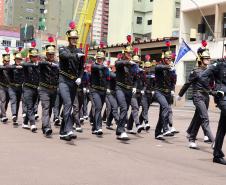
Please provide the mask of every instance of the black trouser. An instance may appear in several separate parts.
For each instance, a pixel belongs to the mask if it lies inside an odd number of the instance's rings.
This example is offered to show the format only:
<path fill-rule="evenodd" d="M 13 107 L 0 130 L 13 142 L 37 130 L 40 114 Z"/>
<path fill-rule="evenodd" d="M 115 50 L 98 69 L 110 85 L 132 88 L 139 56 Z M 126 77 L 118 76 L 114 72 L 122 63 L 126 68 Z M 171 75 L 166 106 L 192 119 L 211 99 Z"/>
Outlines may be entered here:
<path fill-rule="evenodd" d="M 214 151 L 213 154 L 215 158 L 220 158 L 224 157 L 224 154 L 222 150 L 223 143 L 226 131 L 226 97 L 224 97 L 224 100 L 220 100 L 218 103 L 218 107 L 219 107 L 221 111 L 220 115 L 220 118 L 217 131 L 215 141 Z"/>
<path fill-rule="evenodd" d="M 9 95 L 11 104 L 11 108 L 12 116 L 14 116 L 18 117 L 18 115 L 20 104 L 21 99 L 22 95 L 22 86 L 18 87 L 9 87 L 8 90 Z"/>
<path fill-rule="evenodd" d="M 41 99 L 42 113 L 42 129 L 44 133 L 46 129 L 51 128 L 50 119 L 53 109 L 53 108 L 55 104 L 57 92 L 57 89 L 49 89 L 44 87 L 40 87 L 39 91 L 40 101 Z"/>
<path fill-rule="evenodd" d="M 60 135 L 66 135 L 68 132 L 73 131 L 73 124 L 72 111 L 73 105 L 77 91 L 77 87 L 74 81 L 63 81 L 59 83 L 59 89 L 63 102 L 63 119 L 61 125 L 60 131 Z"/>
<path fill-rule="evenodd" d="M 54 118 L 53 120 L 58 119 L 59 119 L 61 109 L 63 102 L 62 98 L 59 91 L 59 87 L 57 90 L 57 93 L 55 103 L 53 110 Z"/>
<path fill-rule="evenodd" d="M 101 113 L 104 102 L 105 101 L 106 93 L 105 91 L 93 90 L 91 91 L 93 92 L 91 92 L 94 103 L 94 107 L 95 111 L 94 120 L 92 128 L 92 131 L 94 131 L 102 128 L 102 118 Z"/>
<path fill-rule="evenodd" d="M 141 101 L 142 111 L 139 117 L 140 124 L 142 124 L 144 122 L 146 124 L 148 124 L 149 121 L 147 120 L 149 120 L 148 115 L 149 108 L 152 102 L 152 94 L 150 93 L 146 93 L 142 96 Z"/>
<path fill-rule="evenodd" d="M 0 117 L 3 118 L 1 117 L 6 117 L 6 113 L 9 101 L 8 87 L 6 87 L 0 86 L 0 109 L 1 113 Z"/>
<path fill-rule="evenodd" d="M 34 88 L 32 88 L 24 86 L 23 89 L 23 99 L 25 104 L 26 110 L 26 116 L 24 118 L 24 124 L 28 124 L 28 121 L 30 121 L 30 125 L 35 125 L 35 103 L 37 102 L 38 94 L 38 89 Z"/>
<path fill-rule="evenodd" d="M 88 98 L 88 94 L 86 93 L 85 92 L 83 99 L 83 105 L 82 109 L 83 113 L 83 117 L 86 116 L 88 116 L 88 102 L 89 102 Z"/>
<path fill-rule="evenodd" d="M 116 135 L 120 135 L 121 133 L 125 132 L 125 125 L 127 122 L 127 114 L 129 106 L 131 102 L 132 96 L 132 90 L 123 88 L 118 86 L 116 88 L 116 96 L 117 100 L 120 110 L 119 120 L 116 131 Z"/>
<path fill-rule="evenodd" d="M 169 130 L 168 126 L 169 122 L 169 107 L 171 94 L 169 93 L 164 93 L 157 90 L 154 95 L 154 100 L 159 103 L 160 107 L 158 123 L 157 123 L 155 131 L 155 137 L 156 137 L 161 134 L 162 129 L 164 133 L 168 131 Z"/>
<path fill-rule="evenodd" d="M 139 93 L 135 94 L 132 96 L 131 103 L 131 111 L 127 126 L 128 131 L 129 130 L 132 130 L 134 121 L 137 128 L 138 125 L 140 125 L 139 116 L 139 108 L 141 104 L 141 94 L 137 94 Z"/>
<path fill-rule="evenodd" d="M 193 102 L 196 108 L 194 116 L 192 120 L 193 124 L 190 134 L 189 139 L 189 141 L 194 142 L 195 142 L 200 126 L 202 126 L 203 129 L 211 141 L 214 141 L 214 138 L 212 133 L 210 129 L 208 112 L 209 100 L 209 96 L 208 94 L 204 94 L 197 92 L 199 93 L 194 94 L 193 97 Z"/>
<path fill-rule="evenodd" d="M 118 106 L 116 98 L 115 93 L 110 93 L 112 94 L 107 94 L 106 99 L 107 100 L 106 103 L 108 101 L 110 106 L 109 107 L 108 111 L 107 112 L 107 121 L 106 125 L 109 126 L 113 125 L 112 124 L 113 117 L 115 120 L 116 124 L 118 124 L 119 118 L 118 110 Z"/>
<path fill-rule="evenodd" d="M 83 101 L 83 94 L 82 90 L 80 90 L 77 92 L 77 96 L 75 96 L 75 97 L 73 105 L 73 122 L 75 123 L 76 127 L 80 127 L 81 126 L 80 124 L 80 120 L 81 114 L 80 112 L 82 107 Z"/>
<path fill-rule="evenodd" d="M 95 107 L 93 99 L 91 92 L 89 94 L 88 92 L 87 98 L 88 96 L 88 100 L 90 100 L 91 104 L 91 108 L 89 114 L 90 122 L 93 123 L 94 121 L 95 111 Z"/>

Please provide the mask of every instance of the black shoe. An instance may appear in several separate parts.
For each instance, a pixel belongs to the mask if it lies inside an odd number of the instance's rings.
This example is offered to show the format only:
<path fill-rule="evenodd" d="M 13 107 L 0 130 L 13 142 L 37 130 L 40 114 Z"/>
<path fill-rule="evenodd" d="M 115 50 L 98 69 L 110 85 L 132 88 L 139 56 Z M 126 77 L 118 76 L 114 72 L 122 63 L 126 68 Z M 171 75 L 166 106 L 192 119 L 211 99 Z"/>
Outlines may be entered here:
<path fill-rule="evenodd" d="M 137 125 L 137 133 L 141 133 L 142 130 L 144 130 L 144 126 L 142 125 Z"/>
<path fill-rule="evenodd" d="M 8 121 L 8 118 L 6 117 L 2 117 L 1 120 L 4 124 Z"/>
<path fill-rule="evenodd" d="M 36 112 L 35 116 L 35 120 L 38 120 L 39 116 Z"/>
<path fill-rule="evenodd" d="M 169 131 L 168 131 L 164 133 L 163 132 L 163 136 L 167 137 L 171 137 L 175 135 L 171 132 Z"/>
<path fill-rule="evenodd" d="M 17 121 L 14 121 L 13 124 L 13 126 L 18 126 L 19 125 Z"/>
<path fill-rule="evenodd" d="M 106 126 L 106 129 L 111 130 L 115 130 L 111 127 L 113 126 Z"/>
<path fill-rule="evenodd" d="M 208 140 L 204 140 L 205 143 L 211 144 L 212 142 L 209 138 Z"/>
<path fill-rule="evenodd" d="M 100 135 L 98 136 L 103 135 L 103 133 L 102 129 L 98 129 L 97 131 L 97 135 Z"/>
<path fill-rule="evenodd" d="M 54 126 L 58 127 L 61 126 L 60 121 L 57 117 L 54 121 Z"/>
<path fill-rule="evenodd" d="M 221 165 L 226 165 L 226 161 L 223 157 L 221 158 L 213 158 L 213 162 L 216 163 L 223 164 Z"/>
<path fill-rule="evenodd" d="M 159 135 L 154 138 L 157 140 L 163 140 L 161 141 L 165 140 L 162 134 Z"/>
<path fill-rule="evenodd" d="M 12 116 L 12 121 L 15 122 L 17 121 L 17 117 L 16 116 Z"/>
<path fill-rule="evenodd" d="M 45 129 L 44 133 L 46 137 L 47 137 L 51 136 L 52 132 L 52 129 L 48 128 L 49 129 Z"/>
<path fill-rule="evenodd" d="M 92 133 L 92 134 L 97 135 L 97 130 L 93 130 Z"/>
<path fill-rule="evenodd" d="M 70 131 L 67 135 L 72 139 L 76 139 L 77 137 L 77 135 L 72 131 Z"/>
<path fill-rule="evenodd" d="M 69 136 L 67 135 L 61 135 L 60 138 L 61 140 L 70 141 L 73 139 Z"/>

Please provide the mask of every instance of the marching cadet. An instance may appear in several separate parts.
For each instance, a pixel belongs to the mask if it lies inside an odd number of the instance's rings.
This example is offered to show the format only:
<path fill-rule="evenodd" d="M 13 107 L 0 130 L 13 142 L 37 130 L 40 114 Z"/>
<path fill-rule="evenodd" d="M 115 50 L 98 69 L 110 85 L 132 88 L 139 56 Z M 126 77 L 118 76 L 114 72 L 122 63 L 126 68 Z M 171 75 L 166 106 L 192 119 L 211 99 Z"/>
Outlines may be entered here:
<path fill-rule="evenodd" d="M 8 87 L 9 83 L 8 75 L 6 69 L 10 62 L 10 58 L 9 49 L 7 48 L 5 48 L 6 52 L 5 54 L 2 54 L 3 62 L 3 66 L 0 66 L 0 102 L 1 120 L 4 124 L 5 123 L 9 120 L 8 119 L 6 116 L 6 113 L 9 101 Z"/>
<path fill-rule="evenodd" d="M 95 112 L 94 117 L 94 121 L 92 127 L 92 134 L 101 135 L 103 134 L 102 127 L 102 120 L 101 113 L 104 102 L 105 101 L 106 93 L 110 93 L 109 86 L 110 74 L 109 70 L 105 65 L 104 67 L 103 63 L 105 59 L 105 55 L 104 51 L 98 51 L 95 58 L 97 58 L 96 59 L 95 63 L 91 66 L 91 91 L 92 97 L 94 104 L 94 108 Z"/>
<path fill-rule="evenodd" d="M 38 96 L 39 76 L 38 59 L 39 56 L 38 51 L 39 53 L 38 49 L 34 48 L 36 47 L 36 43 L 34 42 L 32 42 L 31 46 L 33 47 L 29 48 L 29 61 L 27 62 L 22 63 L 24 74 L 23 93 L 23 100 L 25 105 L 26 111 L 25 109 L 26 115 L 24 118 L 22 127 L 25 129 L 29 129 L 28 122 L 30 122 L 30 128 L 32 132 L 36 132 L 37 129 L 35 121 L 35 104 L 37 101 Z"/>
<path fill-rule="evenodd" d="M 52 131 L 50 122 L 50 118 L 55 104 L 57 94 L 58 80 L 59 72 L 58 65 L 55 60 L 55 47 L 56 46 L 51 43 L 54 42 L 52 37 L 49 37 L 48 41 L 49 40 L 50 44 L 45 46 L 46 54 L 46 58 L 38 64 L 40 73 L 39 80 L 39 94 L 41 102 L 42 110 L 42 128 L 43 134 L 47 137 L 51 135 Z"/>
<path fill-rule="evenodd" d="M 116 97 L 116 81 L 115 66 L 108 66 L 111 68 L 110 71 L 110 75 L 109 90 L 106 96 L 106 100 L 108 100 L 109 104 L 109 109 L 107 109 L 107 113 L 106 126 L 107 129 L 111 130 L 113 129 L 112 126 L 113 125 L 112 123 L 113 117 L 117 126 L 119 119 L 118 109 L 118 105 Z"/>
<path fill-rule="evenodd" d="M 201 77 L 201 79 L 202 77 L 204 82 L 209 79 L 212 75 L 214 76 L 215 86 L 214 91 L 210 93 L 216 98 L 214 98 L 218 108 L 221 110 L 219 122 L 217 131 L 214 144 L 212 145 L 214 149 L 213 156 L 214 156 L 213 161 L 215 163 L 226 165 L 226 161 L 224 158 L 224 154 L 222 150 L 222 148 L 226 131 L 226 95 L 226 60 L 222 59 L 217 62 L 211 65 L 202 73 Z"/>
<path fill-rule="evenodd" d="M 21 63 L 23 59 L 21 54 L 20 50 L 14 53 L 14 59 L 15 63 L 11 66 L 10 67 L 8 71 L 9 81 L 9 86 L 8 90 L 10 99 L 12 116 L 13 125 L 17 126 L 18 124 L 18 120 L 17 122 L 21 98 L 22 98 L 22 86 L 24 79 L 24 75 L 23 70 L 21 66 Z"/>
<path fill-rule="evenodd" d="M 162 64 L 160 64 L 156 65 L 155 70 L 155 89 L 153 99 L 160 105 L 159 118 L 155 131 L 155 138 L 159 140 L 164 140 L 163 136 L 173 136 L 174 134 L 170 132 L 168 125 L 169 125 L 169 115 L 170 107 L 169 109 L 171 97 L 171 91 L 173 91 L 172 86 L 172 77 L 174 68 L 170 65 L 172 60 L 172 52 L 170 51 L 165 51 L 163 59 Z M 163 129 L 163 134 L 162 132 Z"/>
<path fill-rule="evenodd" d="M 207 65 L 211 64 L 210 63 L 210 57 L 208 49 L 204 48 L 199 48 L 197 52 L 198 56 L 197 60 L 198 62 L 198 67 L 194 68 L 191 72 L 187 82 L 184 84 L 179 93 L 177 98 L 179 101 L 189 87 L 190 86 L 192 85 L 193 93 L 193 102 L 196 108 L 194 116 L 192 120 L 192 128 L 189 137 L 189 148 L 195 149 L 199 148 L 195 142 L 200 127 L 201 125 L 203 129 L 205 134 L 207 135 L 210 140 L 210 142 L 214 142 L 214 138 L 210 128 L 209 121 L 208 110 L 209 104 L 209 100 L 210 84 L 213 76 L 209 78 L 205 78 L 201 77 L 203 72 L 207 69 Z"/>
<path fill-rule="evenodd" d="M 140 125 L 139 116 L 139 110 L 141 103 L 141 99 L 144 94 L 145 87 L 144 83 L 145 79 L 144 75 L 144 71 L 141 67 L 140 69 L 139 66 L 141 62 L 140 58 L 137 54 L 137 51 L 135 51 L 139 48 L 135 48 L 134 50 L 135 54 L 131 60 L 137 64 L 137 69 L 136 74 L 137 72 L 136 79 L 136 93 L 133 94 L 131 101 L 131 113 L 128 121 L 127 128 L 127 133 L 135 134 L 136 133 L 140 133 L 143 129 L 144 131 L 144 127 L 141 123 Z M 133 128 L 133 124 L 135 122 L 136 129 L 134 132 Z"/>
<path fill-rule="evenodd" d="M 60 133 L 60 139 L 68 141 L 72 140 L 77 138 L 76 134 L 73 131 L 73 123 L 72 112 L 73 104 L 75 100 L 76 97 L 77 99 L 77 88 L 81 83 L 81 79 L 83 74 L 84 62 L 84 55 L 81 50 L 78 47 L 77 49 L 78 32 L 75 28 L 75 23 L 71 21 L 70 26 L 71 29 L 66 32 L 66 34 L 68 38 L 69 45 L 66 47 L 61 47 L 59 50 L 59 59 L 60 57 L 59 66 L 59 89 L 63 102 L 63 119 L 61 124 Z M 80 120 L 79 119 L 79 110 L 77 109 L 76 115 L 76 119 Z"/>
<path fill-rule="evenodd" d="M 134 76 L 135 74 L 135 70 L 137 67 L 136 63 L 131 60 L 132 58 L 133 49 L 131 45 L 131 38 L 130 34 L 127 38 L 129 45 L 130 46 L 127 46 L 123 52 L 124 54 L 123 59 L 121 60 L 116 61 L 115 65 L 116 69 L 116 96 L 119 106 L 120 111 L 119 120 L 116 131 L 117 138 L 123 140 L 128 140 L 129 138 L 125 131 L 125 127 L 127 120 L 127 114 L 129 106 L 131 102 L 132 97 L 136 92 L 136 85 Z"/>
<path fill-rule="evenodd" d="M 145 58 L 146 58 L 146 62 L 144 63 L 145 79 L 145 88 L 144 93 L 141 99 L 142 112 L 141 113 L 139 118 L 141 125 L 144 121 L 144 128 L 147 132 L 150 128 L 148 114 L 149 108 L 153 100 L 152 93 L 154 91 L 155 79 L 155 66 L 156 64 L 152 62 L 151 64 L 150 60 L 150 56 L 148 55 L 146 55 Z"/>

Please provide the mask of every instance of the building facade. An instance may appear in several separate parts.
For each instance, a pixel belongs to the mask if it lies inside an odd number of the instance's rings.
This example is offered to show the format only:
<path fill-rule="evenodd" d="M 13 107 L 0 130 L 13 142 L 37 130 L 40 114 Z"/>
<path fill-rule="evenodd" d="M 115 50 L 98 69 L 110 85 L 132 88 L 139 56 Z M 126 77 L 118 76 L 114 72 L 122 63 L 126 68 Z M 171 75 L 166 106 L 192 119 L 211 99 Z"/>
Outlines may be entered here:
<path fill-rule="evenodd" d="M 26 25 L 33 25 L 37 30 L 39 27 L 39 25 L 42 20 L 45 21 L 44 19 L 45 15 L 43 14 L 47 13 L 45 8 L 47 0 L 5 0 L 4 3 L 4 12 L 5 16 L 4 17 L 4 21 L 5 25 L 11 26 L 15 26 L 22 27 Z"/>
<path fill-rule="evenodd" d="M 3 25 L 4 23 L 4 0 L 0 0 L 0 25 Z"/>
<path fill-rule="evenodd" d="M 136 41 L 141 40 L 153 39 L 173 36 L 175 37 L 179 36 L 179 29 L 180 7 L 180 0 L 134 0 L 128 1 L 114 0 L 110 0 L 109 7 L 109 24 L 108 28 L 109 32 L 108 37 L 108 43 L 112 44 L 124 42 L 126 35 L 131 34 Z"/>
<path fill-rule="evenodd" d="M 224 44 L 226 43 L 225 39 L 226 33 L 226 0 L 210 0 L 206 1 L 200 0 L 191 0 L 193 1 L 181 0 L 181 9 L 180 32 L 180 42 L 183 38 L 190 47 L 196 53 L 198 49 L 201 45 L 202 40 L 207 40 L 208 44 L 207 46 L 210 51 L 211 57 L 213 61 L 219 58 L 226 56 L 225 51 Z M 177 89 L 179 89 L 185 82 L 189 74 L 192 69 L 196 64 L 196 57 L 193 52 L 189 52 L 176 66 L 178 75 Z M 184 103 L 191 101 L 191 91 L 188 91 L 184 98 Z"/>

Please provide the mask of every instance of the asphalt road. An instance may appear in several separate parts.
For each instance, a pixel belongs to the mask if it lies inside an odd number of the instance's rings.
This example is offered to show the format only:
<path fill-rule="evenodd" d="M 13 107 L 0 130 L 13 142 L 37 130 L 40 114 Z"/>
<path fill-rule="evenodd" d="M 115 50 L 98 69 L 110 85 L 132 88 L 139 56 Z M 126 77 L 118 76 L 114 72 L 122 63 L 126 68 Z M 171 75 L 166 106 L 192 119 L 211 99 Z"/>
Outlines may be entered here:
<path fill-rule="evenodd" d="M 84 133 L 78 133 L 78 139 L 73 142 L 67 142 L 60 140 L 58 135 L 59 129 L 55 127 L 52 138 L 45 138 L 40 130 L 41 126 L 41 120 L 37 122 L 39 130 L 35 134 L 28 130 L 23 130 L 21 126 L 15 129 L 10 121 L 6 125 L 0 124 L 0 185 L 117 185 L 218 185 L 226 185 L 226 166 L 224 166 L 212 163 L 212 150 L 209 144 L 204 143 L 202 130 L 200 130 L 197 143 L 201 149 L 197 150 L 189 149 L 185 131 L 190 121 L 193 114 L 193 110 L 179 109 L 174 109 L 174 125 L 181 132 L 175 136 L 164 141 L 158 141 L 154 139 L 154 128 L 157 121 L 158 111 L 158 107 L 151 107 L 150 112 L 150 121 L 152 128 L 150 132 L 137 135 L 130 135 L 131 140 L 127 142 L 121 142 L 115 139 L 115 132 L 104 129 L 104 133 L 103 137 L 97 137 L 91 134 L 91 127 L 87 121 L 83 127 Z M 215 135 L 219 114 L 211 112 L 210 115 L 211 127 Z M 226 148 L 224 145 L 224 150 L 226 153 Z"/>

